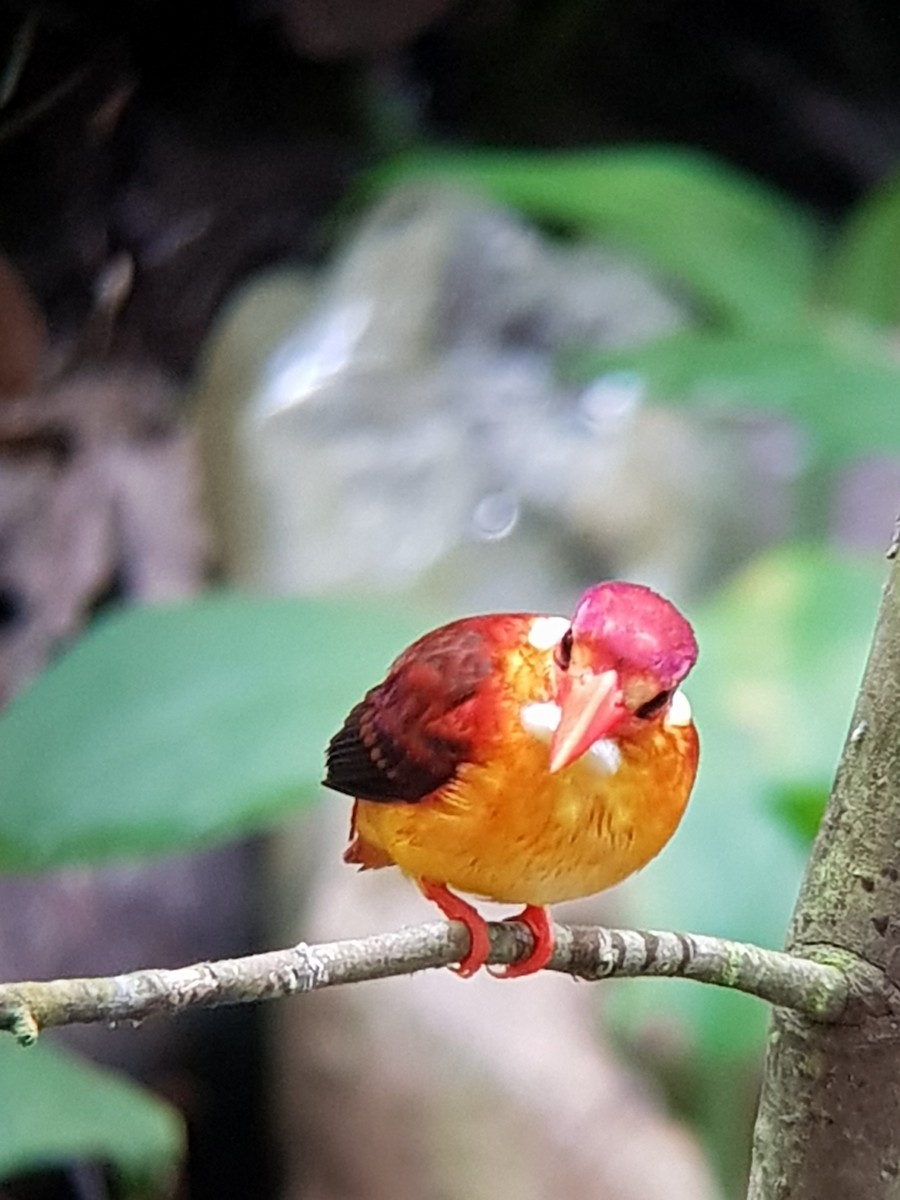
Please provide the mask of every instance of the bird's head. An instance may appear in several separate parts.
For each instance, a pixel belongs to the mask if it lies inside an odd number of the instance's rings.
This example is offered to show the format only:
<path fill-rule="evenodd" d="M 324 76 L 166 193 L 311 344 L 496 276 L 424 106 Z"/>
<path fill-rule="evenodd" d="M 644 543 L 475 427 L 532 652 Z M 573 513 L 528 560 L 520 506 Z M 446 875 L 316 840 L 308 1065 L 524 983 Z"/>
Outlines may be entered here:
<path fill-rule="evenodd" d="M 562 714 L 551 744 L 550 771 L 558 771 L 575 761 L 597 740 L 609 736 L 624 736 L 651 721 L 662 721 L 675 690 L 691 669 L 697 659 L 697 646 L 691 626 L 671 603 L 645 586 L 621 582 L 607 582 L 589 588 L 579 601 L 570 626 L 555 650 L 555 697 Z"/>

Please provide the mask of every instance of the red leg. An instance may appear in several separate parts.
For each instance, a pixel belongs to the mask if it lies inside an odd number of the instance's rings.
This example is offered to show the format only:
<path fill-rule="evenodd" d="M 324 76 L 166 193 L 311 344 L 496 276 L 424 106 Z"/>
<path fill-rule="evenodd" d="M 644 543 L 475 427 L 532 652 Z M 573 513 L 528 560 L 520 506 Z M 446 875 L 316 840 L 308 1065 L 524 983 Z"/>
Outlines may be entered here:
<path fill-rule="evenodd" d="M 546 908 L 529 904 L 520 914 L 507 919 L 525 924 L 531 933 L 533 941 L 533 947 L 531 953 L 523 959 L 493 972 L 498 978 L 508 979 L 520 977 L 536 973 L 546 967 L 552 956 L 554 948 L 554 939 L 551 921 Z"/>
<path fill-rule="evenodd" d="M 463 978 L 468 978 L 484 965 L 490 953 L 490 939 L 487 924 L 474 907 L 450 891 L 445 885 L 420 878 L 418 885 L 425 897 L 437 904 L 448 920 L 461 922 L 468 930 L 470 941 L 470 949 L 455 968 L 449 968 Z"/>

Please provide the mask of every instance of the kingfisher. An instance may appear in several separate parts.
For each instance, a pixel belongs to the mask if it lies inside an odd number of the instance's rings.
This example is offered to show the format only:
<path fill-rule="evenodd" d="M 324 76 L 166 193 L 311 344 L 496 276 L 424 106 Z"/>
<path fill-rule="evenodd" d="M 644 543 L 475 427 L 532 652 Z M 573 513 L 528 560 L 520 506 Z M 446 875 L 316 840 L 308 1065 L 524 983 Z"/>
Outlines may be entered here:
<path fill-rule="evenodd" d="M 505 613 L 465 617 L 430 631 L 409 646 L 350 713 L 328 746 L 325 786 L 354 798 L 346 861 L 367 869 L 397 866 L 447 918 L 465 924 L 470 947 L 454 970 L 468 978 L 485 964 L 491 950 L 487 922 L 464 895 L 525 907 L 512 919 L 525 923 L 533 938 L 530 954 L 496 974 L 515 979 L 545 968 L 553 953 L 553 928 L 546 906 L 608 889 L 648 863 L 673 836 L 685 809 L 697 771 L 699 744 L 688 701 L 680 687 L 698 657 L 692 627 L 673 604 L 646 586 L 613 580 L 587 588 L 570 618 L 535 613 Z"/>

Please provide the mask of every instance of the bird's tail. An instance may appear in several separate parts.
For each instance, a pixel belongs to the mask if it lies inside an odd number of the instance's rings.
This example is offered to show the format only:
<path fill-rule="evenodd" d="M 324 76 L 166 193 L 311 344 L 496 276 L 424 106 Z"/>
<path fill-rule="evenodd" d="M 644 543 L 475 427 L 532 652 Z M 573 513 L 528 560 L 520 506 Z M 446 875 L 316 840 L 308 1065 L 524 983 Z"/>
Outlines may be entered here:
<path fill-rule="evenodd" d="M 343 858 L 346 863 L 359 865 L 361 870 L 370 869 L 375 869 L 393 865 L 393 860 L 381 849 L 364 840 L 356 828 L 356 817 L 357 807 L 355 803 L 351 817 L 350 842 L 343 854 Z"/>

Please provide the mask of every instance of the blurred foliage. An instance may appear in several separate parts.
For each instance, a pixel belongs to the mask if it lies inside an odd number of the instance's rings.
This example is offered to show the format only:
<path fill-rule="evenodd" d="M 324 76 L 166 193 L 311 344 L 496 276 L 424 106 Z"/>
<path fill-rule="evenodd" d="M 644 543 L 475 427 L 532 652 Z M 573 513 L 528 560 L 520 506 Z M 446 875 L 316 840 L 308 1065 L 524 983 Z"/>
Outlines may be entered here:
<path fill-rule="evenodd" d="M 112 1162 L 124 1196 L 169 1194 L 174 1175 L 174 1168 L 184 1148 L 184 1129 L 174 1110 L 118 1074 L 71 1055 L 45 1041 L 25 1051 L 6 1036 L 0 1042 L 0 1177 L 5 1179 L 38 1168 L 64 1166 L 78 1160 Z"/>
<path fill-rule="evenodd" d="M 793 833 L 802 847 L 807 848 L 816 836 L 828 799 L 829 791 L 828 787 L 799 783 L 787 783 L 777 789 L 773 797 L 772 811 L 782 826 Z"/>
<path fill-rule="evenodd" d="M 873 452 L 900 451 L 900 363 L 894 346 L 877 328 L 900 317 L 896 280 L 900 269 L 900 184 L 893 179 L 862 202 L 838 236 L 830 258 L 823 250 L 824 239 L 800 208 L 750 176 L 691 152 L 660 147 L 557 154 L 535 153 L 422 151 L 404 156 L 374 175 L 376 187 L 405 179 L 439 179 L 483 191 L 554 230 L 631 249 L 694 304 L 701 321 L 696 329 L 628 350 L 612 352 L 574 346 L 559 368 L 576 383 L 613 371 L 634 370 L 653 402 L 774 410 L 794 420 L 807 439 L 811 466 L 831 465 Z M 806 528 L 822 532 L 822 504 Z"/>
<path fill-rule="evenodd" d="M 0 772 L 5 782 L 0 834 L 0 866 L 21 870 L 167 851 L 262 827 L 315 795 L 325 742 L 343 714 L 416 631 L 397 611 L 331 602 L 257 599 L 221 593 L 191 604 L 129 612 L 102 620 L 0 717 Z M 860 205 L 825 261 L 815 227 L 800 209 L 747 176 L 697 155 L 658 148 L 575 154 L 415 153 L 381 169 L 375 182 L 438 177 L 487 192 L 559 232 L 618 245 L 637 253 L 683 293 L 703 321 L 696 330 L 615 355 L 577 347 L 562 368 L 578 381 L 622 368 L 639 372 L 651 400 L 778 410 L 793 419 L 808 439 L 811 461 L 825 468 L 900 445 L 900 367 L 879 328 L 899 318 L 900 184 L 893 181 Z M 852 707 L 879 596 L 881 568 L 813 545 L 767 554 L 693 613 L 703 654 L 690 690 L 703 740 L 698 788 L 677 839 L 629 892 L 639 921 L 780 944 L 802 867 L 802 843 L 814 833 Z M 126 1176 L 153 1175 L 181 1144 L 173 1118 L 109 1077 L 41 1047 L 27 1054 L 2 1043 L 0 1175 L 76 1155 L 111 1159 Z M 677 1095 L 705 1131 L 727 1176 L 738 1173 L 753 1083 L 735 1090 L 734 1078 L 751 1078 L 769 1014 L 759 1002 L 707 987 L 642 981 L 614 989 L 612 1007 L 626 1037 L 645 1045 L 659 1035 L 679 1047 Z M 853 315 L 852 325 L 822 304 Z"/>
<path fill-rule="evenodd" d="M 897 282 L 900 277 L 900 176 L 894 175 L 875 189 L 856 208 L 839 233 L 822 289 L 825 299 L 834 306 L 854 313 L 878 326 L 889 327 L 900 322 L 900 290 Z"/>
<path fill-rule="evenodd" d="M 397 649 L 416 631 L 394 611 L 324 602 L 216 594 L 176 606 L 133 609 L 100 620 L 76 645 L 12 703 L 0 721 L 0 773 L 8 788 L 0 828 L 0 867 L 13 870 L 56 867 L 174 850 L 264 826 L 315 795 L 321 777 L 323 747 L 346 710 L 384 669 Z"/>
<path fill-rule="evenodd" d="M 684 287 L 723 326 L 739 325 L 760 330 L 779 330 L 801 319 L 806 297 L 813 280 L 817 246 L 814 227 L 797 206 L 742 173 L 696 153 L 667 148 L 625 149 L 570 153 L 455 152 L 425 151 L 404 157 L 375 176 L 380 186 L 407 179 L 440 179 L 484 191 L 535 220 L 583 237 L 595 237 L 633 251 Z"/>
<path fill-rule="evenodd" d="M 169 607 L 134 609 L 103 618 L 0 716 L 0 775 L 5 781 L 0 833 L 0 863 L 9 871 L 76 864 L 168 851 L 270 825 L 276 817 L 315 796 L 322 771 L 322 748 L 346 711 L 417 630 L 395 610 L 302 600 L 253 599 L 231 593 Z M 122 1080 L 44 1044 L 25 1052 L 8 1037 L 0 1040 L 0 1176 L 83 1158 L 113 1162 L 128 1189 L 141 1180 L 159 1183 L 183 1151 L 179 1122 L 170 1108 Z"/>
<path fill-rule="evenodd" d="M 811 326 L 779 335 L 748 336 L 744 333 L 688 331 L 636 349 L 609 354 L 580 350 L 566 366 L 572 378 L 584 380 L 615 370 L 636 371 L 651 402 L 711 406 L 733 405 L 742 410 L 775 411 L 795 420 L 803 432 L 809 465 L 833 466 L 888 447 L 893 433 L 895 449 L 900 450 L 900 362 L 886 343 L 869 332 L 835 324 L 827 330 Z"/>
<path fill-rule="evenodd" d="M 883 574 L 882 565 L 813 546 L 780 549 L 755 562 L 691 615 L 702 652 L 689 689 L 701 740 L 701 762 L 696 789 L 677 837 L 630 889 L 631 907 L 639 924 L 703 931 L 775 947 L 783 943 L 807 849 L 795 836 L 800 828 L 808 839 L 815 833 L 848 726 L 874 625 Z M 727 1178 L 742 1179 L 754 1105 L 752 1089 L 733 1086 L 759 1060 L 769 1014 L 765 1006 L 748 997 L 713 987 L 645 980 L 615 987 L 610 1007 L 622 1036 L 638 1045 L 657 1043 L 674 1047 L 680 1082 L 677 1092 L 688 1115 L 700 1124 Z"/>
<path fill-rule="evenodd" d="M 414 633 L 408 619 L 371 607 L 297 600 L 266 600 L 223 594 L 167 608 L 135 610 L 103 620 L 11 707 L 0 723 L 0 762 L 5 775 L 17 782 L 4 820 L 3 853 L 7 866 L 63 863 L 172 848 L 262 825 L 313 794 L 321 769 L 321 749 L 343 712 Z M 756 563 L 694 616 L 703 655 L 691 690 L 704 747 L 698 788 L 678 838 L 641 881 L 633 896 L 640 920 L 778 944 L 784 932 L 802 858 L 770 817 L 786 787 L 822 796 L 831 775 L 854 696 L 878 597 L 879 568 L 848 561 L 825 549 L 783 550 Z M 617 1013 L 628 1036 L 644 1040 L 662 1023 L 692 1049 L 691 1112 L 706 1124 L 721 1155 L 747 1114 L 724 1117 L 738 1097 L 730 1082 L 758 1053 L 767 1014 L 763 1005 L 716 989 L 640 981 Z M 80 1110 L 79 1145 L 110 1155 L 125 1169 L 118 1147 L 155 1145 L 152 1122 L 145 1135 L 137 1111 L 133 1135 L 89 1143 L 101 1126 Z M 33 1161 L 54 1161 L 60 1127 L 37 1119 L 21 1122 Z M 18 1098 L 18 1112 L 40 1112 L 7 1088 L 5 1075 L 0 1104 Z M 52 729 L 55 753 L 41 753 Z M 9 1154 L 20 1152 L 11 1133 Z"/>
<path fill-rule="evenodd" d="M 678 836 L 642 878 L 632 897 L 640 919 L 773 945 L 783 941 L 803 857 L 784 830 L 791 818 L 771 819 L 787 787 L 821 795 L 829 789 L 848 725 L 873 628 L 883 574 L 880 565 L 857 561 L 825 548 L 780 549 L 755 562 L 691 615 L 702 653 L 688 689 L 701 737 L 701 764 L 696 787 Z M 690 1024 L 692 1040 L 706 1053 L 738 1052 L 755 1046 L 767 1015 L 764 1007 L 728 993 L 708 987 L 649 985 L 629 989 L 628 1015 L 638 1027 L 659 1008 L 664 994 L 668 1017 L 681 1010 Z"/>

